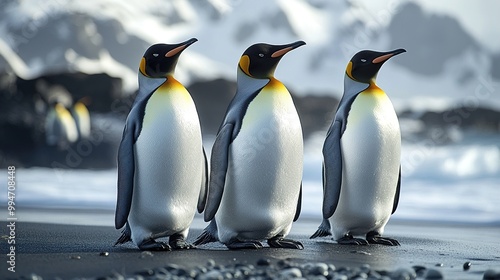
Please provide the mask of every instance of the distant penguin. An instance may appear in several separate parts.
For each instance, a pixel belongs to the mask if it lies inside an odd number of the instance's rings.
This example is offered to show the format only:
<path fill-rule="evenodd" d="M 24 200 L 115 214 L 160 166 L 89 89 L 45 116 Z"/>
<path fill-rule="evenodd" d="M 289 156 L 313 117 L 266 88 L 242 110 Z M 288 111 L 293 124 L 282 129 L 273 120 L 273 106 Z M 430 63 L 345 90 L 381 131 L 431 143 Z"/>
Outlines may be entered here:
<path fill-rule="evenodd" d="M 53 102 L 50 106 L 45 119 L 45 128 L 46 144 L 50 146 L 57 146 L 63 148 L 77 141 L 78 139 L 78 132 L 76 124 L 74 119 L 69 111 L 62 103 L 58 102 Z"/>
<path fill-rule="evenodd" d="M 284 85 L 274 77 L 274 71 L 280 60 L 286 53 L 305 44 L 302 40 L 286 45 L 255 44 L 249 47 L 240 58 L 237 70 L 237 91 L 226 112 L 225 118 L 218 132 L 212 151 L 210 181 L 207 201 L 204 215 L 205 221 L 212 221 L 197 239 L 195 245 L 218 241 L 226 245 L 229 249 L 262 248 L 261 240 L 266 240 L 270 247 L 283 248 L 304 249 L 300 242 L 285 238 L 291 229 L 292 223 L 300 215 L 303 165 L 303 141 L 300 121 L 290 94 Z"/>
<path fill-rule="evenodd" d="M 91 129 L 91 123 L 89 110 L 87 108 L 83 100 L 78 100 L 80 101 L 75 102 L 72 107 L 71 109 L 71 113 L 75 121 L 77 127 L 79 140 L 80 139 L 87 139 L 90 137 Z"/>
<path fill-rule="evenodd" d="M 202 144 L 200 123 L 195 105 L 189 93 L 173 76 L 176 65 L 181 52 L 198 40 L 194 38 L 178 44 L 156 44 L 147 49 L 141 60 L 139 68 L 139 91 L 127 119 L 118 153 L 118 191 L 115 221 L 116 229 L 125 227 L 122 235 L 114 245 L 132 240 L 141 250 L 155 250 L 188 249 L 194 247 L 185 241 L 197 207 L 199 212 L 203 210 L 206 199 L 207 173 L 207 162 Z M 169 244 L 154 239 L 169 236 Z"/>
<path fill-rule="evenodd" d="M 397 240 L 381 236 L 391 215 L 397 208 L 400 191 L 401 168 L 400 164 L 401 140 L 399 122 L 391 101 L 382 89 L 376 85 L 375 80 L 379 69 L 388 59 L 405 51 L 403 48 L 389 52 L 361 51 L 353 56 L 346 68 L 344 83 L 344 93 L 339 105 L 334 119 L 328 131 L 323 148 L 324 163 L 323 168 L 323 186 L 324 190 L 323 211 L 323 222 L 311 238 L 331 235 L 340 244 L 352 244 L 363 245 L 367 244 L 400 245 Z M 366 234 L 366 239 L 354 237 Z"/>

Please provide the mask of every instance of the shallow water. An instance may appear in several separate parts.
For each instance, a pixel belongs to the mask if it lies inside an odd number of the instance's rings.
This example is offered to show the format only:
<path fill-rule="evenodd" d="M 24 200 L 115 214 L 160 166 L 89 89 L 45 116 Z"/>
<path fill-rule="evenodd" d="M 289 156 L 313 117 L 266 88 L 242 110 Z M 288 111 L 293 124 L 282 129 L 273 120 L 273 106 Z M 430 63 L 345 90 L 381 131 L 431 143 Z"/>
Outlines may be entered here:
<path fill-rule="evenodd" d="M 500 194 L 500 151 L 499 142 L 486 142 L 479 144 L 475 142 L 441 146 L 430 146 L 425 143 L 404 143 L 402 151 L 402 186 L 399 206 L 392 219 L 409 220 L 489 224 L 500 224 L 500 205 L 498 201 Z M 42 168 L 16 169 L 16 209 L 28 208 L 61 209 L 89 209 L 113 211 L 115 207 L 117 169 L 99 171 L 87 170 L 69 170 Z M 322 162 L 321 147 L 321 137 L 312 137 L 305 146 L 302 217 L 320 218 L 322 197 L 321 166 Z M 0 173 L 0 182 L 7 182 L 7 170 Z M 0 197 L 1 205 L 6 205 L 7 195 Z"/>

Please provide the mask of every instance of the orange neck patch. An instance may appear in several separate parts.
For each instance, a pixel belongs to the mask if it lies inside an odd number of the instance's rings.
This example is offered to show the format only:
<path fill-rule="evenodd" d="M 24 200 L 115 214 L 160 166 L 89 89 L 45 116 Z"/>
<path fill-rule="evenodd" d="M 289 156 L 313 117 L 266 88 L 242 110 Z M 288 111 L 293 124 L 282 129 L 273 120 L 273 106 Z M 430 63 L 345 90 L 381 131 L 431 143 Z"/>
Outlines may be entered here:
<path fill-rule="evenodd" d="M 171 75 L 167 75 L 167 81 L 160 86 L 160 89 L 163 90 L 169 90 L 183 88 L 185 87 L 177 80 Z"/>
<path fill-rule="evenodd" d="M 271 77 L 269 82 L 266 84 L 265 88 L 267 89 L 271 89 L 274 91 L 287 91 L 286 87 L 280 81 L 273 77 Z"/>
<path fill-rule="evenodd" d="M 383 90 L 379 87 L 376 84 L 374 80 L 371 80 L 368 88 L 364 91 L 362 92 L 369 94 L 385 94 Z"/>

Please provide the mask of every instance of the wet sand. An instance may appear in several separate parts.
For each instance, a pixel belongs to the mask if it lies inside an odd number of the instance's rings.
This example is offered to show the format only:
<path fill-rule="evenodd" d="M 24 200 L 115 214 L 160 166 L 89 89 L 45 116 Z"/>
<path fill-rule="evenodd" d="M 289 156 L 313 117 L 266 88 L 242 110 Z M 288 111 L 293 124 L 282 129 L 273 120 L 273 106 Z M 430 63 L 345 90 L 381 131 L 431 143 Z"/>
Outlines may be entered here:
<path fill-rule="evenodd" d="M 379 271 L 389 271 L 416 266 L 422 266 L 440 271 L 446 279 L 483 279 L 484 272 L 489 269 L 500 270 L 500 225 L 466 225 L 392 221 L 387 226 L 385 235 L 398 239 L 402 245 L 398 247 L 388 247 L 379 245 L 361 246 L 351 246 L 339 245 L 327 238 L 309 239 L 309 235 L 313 233 L 320 221 L 315 219 L 301 217 L 294 225 L 289 237 L 303 242 L 305 250 L 276 249 L 267 247 L 257 250 L 230 251 L 220 243 L 205 244 L 193 250 L 145 253 L 137 250 L 132 243 L 116 247 L 112 246 L 121 233 L 110 226 L 60 224 L 54 214 L 55 223 L 41 223 L 18 221 L 16 225 L 16 273 L 8 272 L 9 265 L 4 261 L 1 267 L 0 279 L 15 279 L 35 274 L 46 279 L 53 279 L 57 277 L 63 279 L 105 277 L 116 273 L 128 275 L 174 263 L 185 268 L 193 268 L 199 265 L 205 265 L 209 259 L 213 259 L 218 265 L 251 264 L 255 265 L 259 259 L 269 259 L 273 265 L 282 260 L 288 260 L 295 263 L 322 262 L 340 267 L 358 267 L 367 264 L 373 269 Z M 198 216 L 193 224 L 188 240 L 193 242 L 206 224 Z M 2 221 L 2 254 L 7 255 L 7 222 Z M 465 271 L 462 265 L 468 261 L 472 264 L 469 270 Z M 95 219 L 103 219 L 98 214 Z"/>

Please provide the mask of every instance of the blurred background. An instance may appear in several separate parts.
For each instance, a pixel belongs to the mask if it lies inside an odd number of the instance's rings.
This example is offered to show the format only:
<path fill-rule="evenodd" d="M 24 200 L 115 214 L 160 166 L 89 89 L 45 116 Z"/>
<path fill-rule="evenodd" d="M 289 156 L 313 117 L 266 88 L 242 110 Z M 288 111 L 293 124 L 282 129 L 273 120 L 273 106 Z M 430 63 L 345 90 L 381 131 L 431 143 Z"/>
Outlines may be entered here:
<path fill-rule="evenodd" d="M 197 106 L 208 153 L 226 108 L 235 92 L 236 65 L 243 51 L 252 44 L 259 42 L 282 44 L 304 39 L 308 44 L 288 54 L 280 63 L 275 74 L 288 88 L 292 94 L 303 125 L 305 144 L 303 217 L 320 218 L 322 195 L 321 176 L 322 144 L 342 92 L 345 67 L 353 54 L 364 49 L 386 51 L 404 47 L 408 52 L 392 59 L 381 68 L 377 82 L 393 101 L 400 120 L 403 141 L 402 166 L 402 191 L 400 205 L 393 219 L 469 223 L 500 224 L 500 43 L 497 20 L 500 3 L 494 0 L 477 2 L 470 1 L 396 0 L 392 1 L 266 0 L 174 0 L 170 1 L 150 0 L 117 1 L 113 0 L 72 1 L 68 0 L 3 0 L 0 4 L 0 161 L 2 186 L 7 183 L 7 166 L 14 165 L 17 169 L 17 203 L 26 209 L 89 209 L 108 212 L 114 211 L 116 195 L 116 155 L 125 120 L 137 90 L 137 71 L 140 59 L 145 50 L 154 43 L 177 43 L 196 36 L 199 40 L 181 55 L 175 75 L 190 91 Z M 0 202 L 6 203 L 7 197 L 1 197 Z"/>

